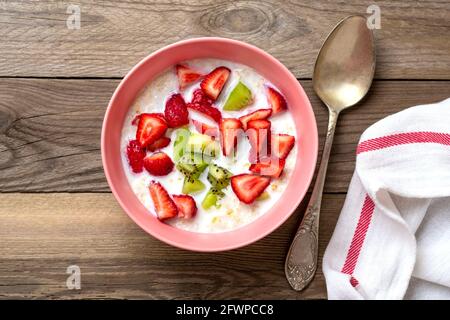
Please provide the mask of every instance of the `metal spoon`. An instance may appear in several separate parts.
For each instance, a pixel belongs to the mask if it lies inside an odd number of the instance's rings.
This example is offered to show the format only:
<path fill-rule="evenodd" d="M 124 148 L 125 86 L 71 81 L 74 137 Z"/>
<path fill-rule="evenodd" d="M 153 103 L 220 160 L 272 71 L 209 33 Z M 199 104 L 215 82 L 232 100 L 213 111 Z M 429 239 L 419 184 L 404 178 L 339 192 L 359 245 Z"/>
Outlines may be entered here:
<path fill-rule="evenodd" d="M 375 49 L 373 33 L 367 26 L 365 17 L 356 15 L 347 17 L 338 24 L 327 37 L 316 59 L 313 76 L 313 87 L 316 93 L 329 110 L 329 121 L 325 144 L 319 169 L 313 191 L 302 221 L 292 243 L 286 258 L 285 267 L 285 273 L 288 281 L 294 290 L 300 291 L 308 285 L 313 278 L 317 268 L 318 248 L 318 233 L 320 208 L 327 167 L 338 116 L 341 111 L 358 103 L 367 93 L 373 80 L 375 68 Z"/>

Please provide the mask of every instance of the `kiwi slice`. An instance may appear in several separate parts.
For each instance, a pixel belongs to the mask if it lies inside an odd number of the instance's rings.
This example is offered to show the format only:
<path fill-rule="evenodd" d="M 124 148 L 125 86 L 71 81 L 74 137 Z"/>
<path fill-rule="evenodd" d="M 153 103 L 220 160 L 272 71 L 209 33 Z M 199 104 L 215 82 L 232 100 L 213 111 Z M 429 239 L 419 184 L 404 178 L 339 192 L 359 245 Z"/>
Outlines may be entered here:
<path fill-rule="evenodd" d="M 207 193 L 205 196 L 205 197 L 202 202 L 202 208 L 206 210 L 212 207 L 212 206 L 216 206 L 217 208 L 217 201 L 225 196 L 225 194 L 220 190 L 216 188 L 212 187 Z"/>
<path fill-rule="evenodd" d="M 210 164 L 209 166 L 208 175 L 207 179 L 211 184 L 214 188 L 221 189 L 225 188 L 229 185 L 232 174 L 229 170 L 228 170 L 215 164 Z"/>
<path fill-rule="evenodd" d="M 190 135 L 186 145 L 186 149 L 191 153 L 201 154 L 208 157 L 214 157 L 218 155 L 220 151 L 220 147 L 218 142 L 214 141 L 210 136 L 202 134 L 194 134 Z"/>
<path fill-rule="evenodd" d="M 181 157 L 176 165 L 176 167 L 182 174 L 191 179 L 197 179 L 200 175 L 206 168 L 208 164 L 205 160 L 205 158 L 200 155 L 187 153 Z"/>
<path fill-rule="evenodd" d="M 187 194 L 193 194 L 197 192 L 201 191 L 205 189 L 205 187 L 204 183 L 199 180 L 187 177 L 185 177 L 182 189 L 182 193 Z"/>
<path fill-rule="evenodd" d="M 186 146 L 191 133 L 188 129 L 184 128 L 181 128 L 176 131 L 176 138 L 175 138 L 173 151 L 174 153 L 173 157 L 176 162 L 182 157 L 185 152 Z"/>
<path fill-rule="evenodd" d="M 240 110 L 248 105 L 252 102 L 252 94 L 249 88 L 245 86 L 240 80 L 238 84 L 237 84 L 229 95 L 225 104 L 223 108 L 224 110 L 229 111 L 235 111 Z"/>

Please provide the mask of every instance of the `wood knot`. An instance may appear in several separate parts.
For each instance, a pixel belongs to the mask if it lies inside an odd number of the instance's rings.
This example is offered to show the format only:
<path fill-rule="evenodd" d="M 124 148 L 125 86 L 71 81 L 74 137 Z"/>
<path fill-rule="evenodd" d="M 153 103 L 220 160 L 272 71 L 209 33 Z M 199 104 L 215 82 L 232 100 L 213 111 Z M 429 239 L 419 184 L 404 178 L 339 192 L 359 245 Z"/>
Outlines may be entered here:
<path fill-rule="evenodd" d="M 1 134 L 5 133 L 16 119 L 16 116 L 13 111 L 5 107 L 1 106 L 0 107 L 0 134 Z"/>
<path fill-rule="evenodd" d="M 229 2 L 214 7 L 207 11 L 201 18 L 201 25 L 206 29 L 222 36 L 233 35 L 245 35 L 261 33 L 265 33 L 265 31 L 269 30 L 275 19 L 271 9 L 265 6 L 260 2 L 255 1 L 253 2 Z"/>

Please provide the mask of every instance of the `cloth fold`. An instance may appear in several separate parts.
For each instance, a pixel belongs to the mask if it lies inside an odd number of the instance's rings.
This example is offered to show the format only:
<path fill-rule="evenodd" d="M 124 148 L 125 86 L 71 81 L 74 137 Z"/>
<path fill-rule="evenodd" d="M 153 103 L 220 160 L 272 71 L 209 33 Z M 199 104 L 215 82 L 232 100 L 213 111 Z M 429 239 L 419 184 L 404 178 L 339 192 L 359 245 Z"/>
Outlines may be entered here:
<path fill-rule="evenodd" d="M 340 217 L 323 259 L 323 271 L 326 279 L 328 299 L 450 299 L 450 98 L 439 103 L 413 107 L 387 117 L 368 128 L 363 134 L 357 147 L 356 167 Z"/>

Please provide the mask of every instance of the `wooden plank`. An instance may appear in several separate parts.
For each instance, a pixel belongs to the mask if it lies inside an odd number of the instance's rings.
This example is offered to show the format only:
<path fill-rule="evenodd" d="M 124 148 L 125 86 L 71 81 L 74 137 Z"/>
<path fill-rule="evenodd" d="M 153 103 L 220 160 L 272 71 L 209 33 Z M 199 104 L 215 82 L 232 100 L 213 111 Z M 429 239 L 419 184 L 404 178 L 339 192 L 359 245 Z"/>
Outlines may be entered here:
<path fill-rule="evenodd" d="M 210 0 L 168 1 L 97 1 L 79 0 L 81 15 L 81 29 L 67 29 L 66 22 L 69 17 L 67 1 L 0 1 L 0 53 L 0 76 L 91 77 L 122 77 L 131 67 L 148 54 L 164 46 L 179 40 L 202 36 L 221 36 L 245 41 L 260 47 L 278 58 L 299 78 L 310 78 L 315 57 L 326 35 L 339 20 L 350 14 L 366 14 L 367 7 L 374 4 L 373 0 L 325 1 L 225 1 L 219 2 Z M 404 79 L 449 79 L 450 73 L 450 1 L 401 1 L 381 0 L 376 2 L 381 9 L 381 29 L 376 30 L 378 54 L 377 78 Z"/>
<path fill-rule="evenodd" d="M 290 289 L 284 275 L 284 261 L 287 250 L 304 208 L 304 203 L 284 225 L 267 237 L 248 247 L 221 253 L 194 253 L 171 247 L 151 237 L 134 224 L 122 211 L 111 194 L 0 194 L 0 214 L 2 221 L 0 228 L 0 298 L 153 298 L 176 299 L 279 299 L 326 298 L 324 278 L 320 268 L 314 281 L 306 291 L 298 293 Z M 322 207 L 320 238 L 320 257 L 322 255 L 331 235 L 344 199 L 344 195 L 325 195 Z M 69 265 L 78 265 L 81 270 L 81 290 L 68 290 L 66 286 L 66 270 Z"/>
<path fill-rule="evenodd" d="M 109 189 L 103 174 L 100 152 L 100 132 L 105 109 L 109 99 L 119 80 L 61 80 L 39 79 L 0 79 L 0 192 L 107 192 Z M 383 117 L 401 110 L 409 106 L 442 100 L 450 96 L 450 81 L 376 81 L 369 95 L 362 105 L 343 113 L 338 126 L 329 169 L 326 192 L 346 192 L 354 168 L 355 148 L 361 133 L 369 126 Z M 326 131 L 327 116 L 326 110 L 312 91 L 311 81 L 301 81 L 312 103 L 318 123 L 321 145 Z"/>

